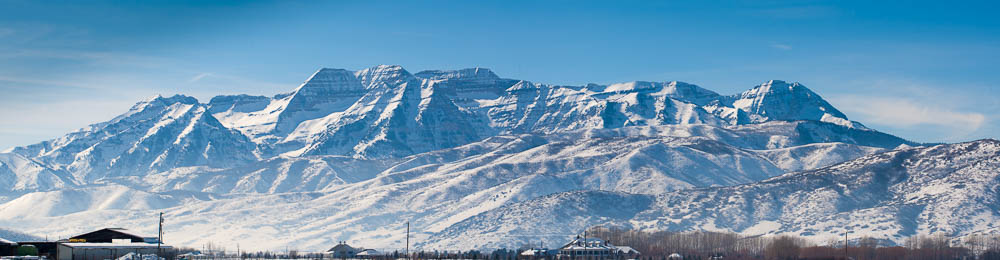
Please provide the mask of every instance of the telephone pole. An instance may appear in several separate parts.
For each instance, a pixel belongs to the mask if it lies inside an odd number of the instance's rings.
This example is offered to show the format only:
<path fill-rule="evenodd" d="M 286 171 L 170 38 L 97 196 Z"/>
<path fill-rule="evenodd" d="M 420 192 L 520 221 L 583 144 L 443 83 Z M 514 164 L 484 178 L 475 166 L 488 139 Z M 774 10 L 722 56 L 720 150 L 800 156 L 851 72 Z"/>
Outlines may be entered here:
<path fill-rule="evenodd" d="M 410 224 L 408 220 L 406 223 L 407 226 L 406 231 L 406 247 L 405 252 L 407 256 L 405 257 L 408 259 L 410 258 L 409 253 L 409 236 Z"/>
<path fill-rule="evenodd" d="M 163 231 L 162 229 L 164 220 L 163 217 L 163 212 L 160 212 L 159 217 L 158 234 L 157 249 L 157 253 L 158 251 L 157 257 L 162 257 L 162 252 L 161 248 L 162 242 Z"/>
<path fill-rule="evenodd" d="M 845 254 L 845 258 L 847 258 L 849 257 L 848 248 L 849 244 L 848 235 L 849 231 L 845 229 L 845 239 L 844 246 L 845 244 L 844 250 Z"/>

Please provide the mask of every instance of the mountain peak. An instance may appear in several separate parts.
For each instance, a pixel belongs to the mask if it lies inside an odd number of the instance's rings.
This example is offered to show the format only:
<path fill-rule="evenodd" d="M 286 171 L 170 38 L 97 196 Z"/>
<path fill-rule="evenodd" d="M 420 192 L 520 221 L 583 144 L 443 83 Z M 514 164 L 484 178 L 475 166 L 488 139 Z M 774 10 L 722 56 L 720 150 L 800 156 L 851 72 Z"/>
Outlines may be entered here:
<path fill-rule="evenodd" d="M 374 83 L 381 82 L 388 84 L 396 84 L 414 77 L 414 76 L 407 71 L 402 67 L 398 65 L 380 65 L 362 70 L 355 73 L 355 75 L 361 82 L 364 86 L 372 87 Z"/>
<path fill-rule="evenodd" d="M 363 87 L 358 79 L 353 72 L 344 69 L 322 68 L 318 70 L 303 83 L 296 91 L 297 92 L 307 91 L 314 92 L 335 92 L 358 91 L 363 90 Z"/>
<path fill-rule="evenodd" d="M 165 97 L 158 94 L 154 96 L 142 101 L 138 102 L 133 106 L 132 110 L 145 108 L 151 104 L 168 105 L 178 103 L 191 105 L 199 103 L 197 99 L 193 97 L 184 95 L 177 94 L 169 97 Z"/>
<path fill-rule="evenodd" d="M 427 70 L 416 73 L 415 76 L 428 79 L 435 80 L 465 79 L 474 80 L 496 80 L 501 78 L 489 69 L 476 67 L 477 68 L 469 68 L 457 70 Z"/>
<path fill-rule="evenodd" d="M 752 122 L 761 122 L 771 120 L 812 120 L 829 122 L 854 127 L 846 116 L 814 92 L 798 82 L 789 83 L 781 80 L 771 80 L 754 87 L 734 97 L 732 106 L 745 111 L 757 118 L 752 118 Z"/>
<path fill-rule="evenodd" d="M 799 88 L 804 89 L 810 92 L 812 91 L 796 81 L 791 83 L 781 80 L 770 80 L 768 81 L 756 86 L 748 91 L 754 91 L 757 93 L 774 93 L 791 92 Z"/>

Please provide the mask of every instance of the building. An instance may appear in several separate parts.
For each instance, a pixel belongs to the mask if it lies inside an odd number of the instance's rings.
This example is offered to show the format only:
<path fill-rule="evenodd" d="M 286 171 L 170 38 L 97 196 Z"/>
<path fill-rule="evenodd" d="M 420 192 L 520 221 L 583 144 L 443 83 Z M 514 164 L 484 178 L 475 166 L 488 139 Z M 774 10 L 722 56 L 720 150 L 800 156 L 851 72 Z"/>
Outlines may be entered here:
<path fill-rule="evenodd" d="M 333 258 L 353 258 L 359 253 L 365 249 L 359 248 L 355 248 L 348 245 L 344 241 L 340 241 L 337 245 L 326 251 L 326 254 Z"/>
<path fill-rule="evenodd" d="M 16 249 L 18 246 L 18 244 L 12 241 L 1 238 L 0 239 L 0 256 L 12 256 L 16 255 Z"/>
<path fill-rule="evenodd" d="M 50 242 L 43 241 L 39 242 L 18 242 L 18 246 L 23 246 L 27 245 L 34 246 L 38 252 L 38 256 L 42 256 L 48 259 L 54 259 L 56 256 L 57 242 Z"/>
<path fill-rule="evenodd" d="M 519 254 L 519 259 L 549 259 L 558 256 L 560 250 L 552 250 L 545 248 L 530 248 L 532 249 L 527 249 L 523 251 Z"/>
<path fill-rule="evenodd" d="M 78 243 L 104 243 L 121 242 L 127 240 L 133 243 L 157 243 L 159 239 L 155 236 L 146 236 L 135 233 L 123 228 L 106 228 L 100 230 L 94 231 L 69 238 L 69 242 Z"/>
<path fill-rule="evenodd" d="M 359 252 L 356 255 L 357 258 L 373 258 L 381 256 L 383 256 L 383 253 L 376 251 L 378 250 L 370 249 L 364 249 Z"/>
<path fill-rule="evenodd" d="M 172 247 L 164 245 L 155 236 L 146 236 L 121 228 L 106 228 L 75 236 L 55 243 L 54 258 L 49 259 L 64 260 L 93 260 L 116 259 L 124 256 L 141 257 L 155 255 L 162 257 L 173 254 Z"/>
<path fill-rule="evenodd" d="M 577 238 L 565 245 L 559 249 L 558 258 L 563 259 L 631 259 L 636 258 L 641 254 L 637 251 L 628 246 L 616 246 L 607 241 L 595 238 L 581 238 L 578 236 Z"/>
<path fill-rule="evenodd" d="M 79 242 L 58 243 L 57 256 L 56 260 L 93 260 L 116 259 L 123 256 L 131 254 L 136 255 L 163 255 L 163 251 L 169 251 L 173 247 L 152 243 L 138 242 L 125 242 L 104 243 Z"/>

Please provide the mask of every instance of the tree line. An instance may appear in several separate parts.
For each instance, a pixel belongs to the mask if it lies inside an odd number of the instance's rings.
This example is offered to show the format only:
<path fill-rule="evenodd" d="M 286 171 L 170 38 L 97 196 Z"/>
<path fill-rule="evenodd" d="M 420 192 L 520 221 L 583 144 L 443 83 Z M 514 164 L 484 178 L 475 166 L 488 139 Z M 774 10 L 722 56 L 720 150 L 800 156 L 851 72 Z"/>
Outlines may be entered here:
<path fill-rule="evenodd" d="M 952 238 L 942 234 L 930 235 L 916 235 L 905 239 L 903 245 L 896 245 L 890 241 L 866 237 L 851 239 L 846 242 L 842 239 L 834 239 L 818 244 L 796 236 L 785 235 L 779 236 L 749 236 L 724 232 L 650 232 L 615 228 L 596 227 L 586 230 L 588 236 L 602 239 L 621 246 L 629 246 L 642 253 L 641 259 L 657 260 L 666 259 L 673 253 L 681 254 L 682 259 L 767 259 L 789 260 L 794 259 L 844 259 L 867 260 L 881 259 L 890 260 L 930 260 L 963 259 L 1000 260 L 1000 235 L 971 235 L 960 238 Z"/>
<path fill-rule="evenodd" d="M 700 259 L 837 260 L 851 259 L 858 260 L 938 260 L 961 259 L 1000 260 L 1000 235 L 971 235 L 960 238 L 952 238 L 942 234 L 930 235 L 916 235 L 908 238 L 898 245 L 890 241 L 866 237 L 851 238 L 846 244 L 843 238 L 829 240 L 818 243 L 791 235 L 771 236 L 750 236 L 727 232 L 674 232 L 660 231 L 652 232 L 617 228 L 593 227 L 584 232 L 587 237 L 598 238 L 619 246 L 629 246 L 641 253 L 639 258 L 643 260 L 674 260 L 670 256 L 675 253 L 681 255 L 680 259 Z M 554 255 L 531 257 L 521 256 L 520 253 L 533 247 L 526 245 L 516 249 L 500 249 L 482 252 L 476 250 L 462 251 L 410 251 L 409 255 L 400 251 L 381 252 L 381 255 L 366 257 L 366 259 L 474 259 L 497 260 L 532 259 L 557 259 Z M 194 248 L 176 248 L 171 256 L 197 251 L 204 254 L 196 259 L 336 259 L 322 253 L 303 253 L 293 249 L 287 249 L 283 252 L 266 251 L 246 252 L 227 252 L 224 248 L 208 243 L 199 250 Z"/>

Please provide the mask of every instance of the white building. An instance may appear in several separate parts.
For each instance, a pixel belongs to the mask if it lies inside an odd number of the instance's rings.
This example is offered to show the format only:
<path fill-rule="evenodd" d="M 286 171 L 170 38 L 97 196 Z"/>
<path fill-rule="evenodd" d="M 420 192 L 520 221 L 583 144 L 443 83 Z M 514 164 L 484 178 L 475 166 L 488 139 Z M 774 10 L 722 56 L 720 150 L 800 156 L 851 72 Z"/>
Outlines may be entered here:
<path fill-rule="evenodd" d="M 162 251 L 168 251 L 173 248 L 165 245 L 161 245 L 146 243 L 127 242 L 107 243 L 59 243 L 57 251 L 57 260 L 93 260 L 116 259 L 131 253 L 141 255 L 160 255 Z"/>
<path fill-rule="evenodd" d="M 627 246 L 616 246 L 606 241 L 595 238 L 583 238 L 577 237 L 577 238 L 560 248 L 558 256 L 562 259 L 625 259 L 637 257 L 641 253 Z"/>
<path fill-rule="evenodd" d="M 369 258 L 374 257 L 381 256 L 384 254 L 374 249 L 364 249 L 359 251 L 356 255 L 356 257 L 361 258 Z"/>
<path fill-rule="evenodd" d="M 346 244 L 346 242 L 341 241 L 335 246 L 326 251 L 326 254 L 333 258 L 352 258 L 356 257 L 358 253 L 362 252 L 365 249 L 359 248 L 355 248 L 350 246 Z"/>

